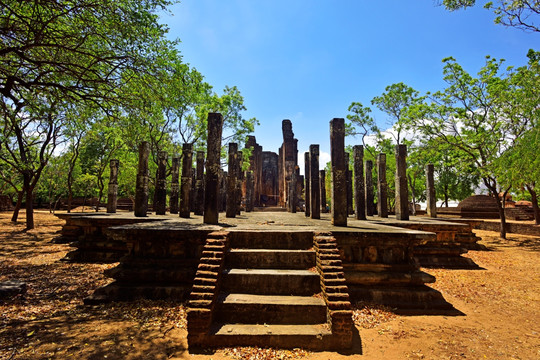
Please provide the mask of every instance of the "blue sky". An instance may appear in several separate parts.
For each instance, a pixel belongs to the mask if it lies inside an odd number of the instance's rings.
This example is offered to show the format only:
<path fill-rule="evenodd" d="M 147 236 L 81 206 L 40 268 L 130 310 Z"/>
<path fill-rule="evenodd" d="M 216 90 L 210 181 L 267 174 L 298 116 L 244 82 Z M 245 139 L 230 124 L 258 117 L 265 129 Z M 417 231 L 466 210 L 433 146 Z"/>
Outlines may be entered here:
<path fill-rule="evenodd" d="M 162 20 L 170 29 L 169 37 L 181 39 L 179 47 L 185 61 L 200 71 L 218 93 L 227 85 L 238 87 L 245 99 L 245 117 L 255 117 L 261 121 L 254 134 L 264 150 L 277 151 L 282 141 L 281 124 L 282 119 L 292 119 L 294 135 L 298 139 L 299 161 L 312 143 L 321 145 L 321 163 L 329 151 L 329 121 L 335 117 L 346 117 L 348 106 L 355 100 L 369 106 L 372 98 L 383 93 L 386 86 L 402 81 L 422 93 L 443 89 L 441 59 L 452 55 L 469 72 L 476 73 L 485 62 L 485 55 L 506 59 L 508 65 L 524 65 L 527 61 L 526 54 L 529 48 L 538 49 L 539 35 L 493 24 L 493 13 L 478 6 L 464 11 L 448 12 L 434 0 L 389 0 L 383 1 L 349 0 L 185 0 L 170 8 L 173 14 L 162 16 Z M 388 128 L 386 115 L 373 109 L 376 120 L 382 128 Z M 360 139 L 349 138 L 347 144 L 359 143 Z"/>

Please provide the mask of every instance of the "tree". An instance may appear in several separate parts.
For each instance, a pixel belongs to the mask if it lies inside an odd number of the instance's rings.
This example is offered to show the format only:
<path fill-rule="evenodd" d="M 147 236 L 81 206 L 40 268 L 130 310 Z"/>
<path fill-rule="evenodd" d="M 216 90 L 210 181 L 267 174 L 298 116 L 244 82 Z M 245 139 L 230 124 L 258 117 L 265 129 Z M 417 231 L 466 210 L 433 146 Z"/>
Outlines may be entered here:
<path fill-rule="evenodd" d="M 121 102 L 119 89 L 130 79 L 129 74 L 153 72 L 156 55 L 174 44 L 165 39 L 166 28 L 158 24 L 156 11 L 171 3 L 165 0 L 147 0 L 142 2 L 134 0 L 103 1 L 81 0 L 76 2 L 66 1 L 26 1 L 10 0 L 1 2 L 0 23 L 0 54 L 2 58 L 0 65 L 0 106 L 2 126 L 2 160 L 19 172 L 24 180 L 19 195 L 26 194 L 27 229 L 33 229 L 33 191 L 50 156 L 61 140 L 62 128 L 66 122 L 65 114 L 70 104 L 91 103 L 106 111 L 115 103 Z M 17 219 L 17 208 L 12 219 Z"/>
<path fill-rule="evenodd" d="M 501 100 L 505 97 L 509 90 L 509 84 L 508 77 L 501 73 L 501 67 L 503 62 L 487 57 L 486 64 L 478 73 L 478 77 L 473 77 L 467 72 L 452 58 L 444 59 L 444 80 L 448 84 L 445 90 L 430 95 L 430 104 L 417 106 L 416 110 L 423 109 L 416 116 L 416 120 L 412 123 L 415 128 L 425 136 L 427 140 L 434 139 L 447 143 L 451 148 L 459 150 L 460 161 L 469 165 L 481 179 L 492 195 L 496 200 L 501 222 L 500 236 L 506 239 L 506 223 L 503 200 L 510 189 L 509 185 L 502 188 L 497 178 L 496 168 L 497 160 L 505 151 L 513 146 L 520 135 L 517 131 L 521 124 L 516 124 L 504 116 L 504 104 Z M 502 193 L 502 200 L 498 193 Z"/>
<path fill-rule="evenodd" d="M 540 1 L 536 0 L 513 0 L 509 1 L 505 0 L 499 0 L 497 1 L 488 1 L 485 3 L 484 8 L 491 10 L 495 13 L 496 17 L 494 21 L 495 23 L 528 31 L 536 32 L 540 32 Z M 454 11 L 460 9 L 465 9 L 476 4 L 476 0 L 443 0 L 443 5 L 449 10 Z"/>
<path fill-rule="evenodd" d="M 390 124 L 395 132 L 390 132 L 397 144 L 401 144 L 402 140 L 401 133 L 405 130 L 407 125 L 412 119 L 413 113 L 409 112 L 411 107 L 422 102 L 423 98 L 419 96 L 419 93 L 411 87 L 403 83 L 397 83 L 386 87 L 385 93 L 372 99 L 371 103 L 390 116 Z"/>

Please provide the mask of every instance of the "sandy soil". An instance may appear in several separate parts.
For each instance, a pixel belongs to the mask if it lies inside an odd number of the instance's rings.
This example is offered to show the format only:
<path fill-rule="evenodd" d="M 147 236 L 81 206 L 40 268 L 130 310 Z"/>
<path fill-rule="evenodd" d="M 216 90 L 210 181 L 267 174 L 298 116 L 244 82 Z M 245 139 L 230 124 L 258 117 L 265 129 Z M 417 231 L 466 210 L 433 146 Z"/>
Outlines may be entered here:
<path fill-rule="evenodd" d="M 250 348 L 225 349 L 205 354 L 190 354 L 187 348 L 186 336 L 185 307 L 181 303 L 140 301 L 88 307 L 83 305 L 82 299 L 92 293 L 93 289 L 109 282 L 102 274 L 103 270 L 115 265 L 69 264 L 58 261 L 70 250 L 68 245 L 50 243 L 62 226 L 61 221 L 45 212 L 37 212 L 36 218 L 37 229 L 24 232 L 24 212 L 17 224 L 10 223 L 10 213 L 0 213 L 0 280 L 17 279 L 28 283 L 28 293 L 0 304 L 0 359 L 241 359 L 534 359 L 540 359 L 540 237 L 508 234 L 508 240 L 500 240 L 496 232 L 476 231 L 490 251 L 471 251 L 466 255 L 481 266 L 483 270 L 425 270 L 438 278 L 432 286 L 443 293 L 445 298 L 464 314 L 463 316 L 397 316 L 387 309 L 373 306 L 359 305 L 355 313 L 359 335 L 352 350 L 346 353 L 306 352 L 298 349 L 291 351 Z"/>

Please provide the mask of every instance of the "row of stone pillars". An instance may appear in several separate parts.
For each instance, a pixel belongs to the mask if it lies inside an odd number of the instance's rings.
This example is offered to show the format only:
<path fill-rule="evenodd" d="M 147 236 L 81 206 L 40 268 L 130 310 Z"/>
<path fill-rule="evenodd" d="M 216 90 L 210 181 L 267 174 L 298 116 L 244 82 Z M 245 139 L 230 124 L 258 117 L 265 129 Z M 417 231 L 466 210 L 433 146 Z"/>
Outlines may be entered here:
<path fill-rule="evenodd" d="M 217 224 L 219 211 L 218 205 L 221 167 L 220 162 L 221 140 L 223 120 L 221 114 L 209 113 L 208 120 L 207 162 L 204 162 L 204 152 L 198 152 L 196 173 L 192 175 L 192 144 L 183 144 L 181 183 L 179 187 L 179 158 L 173 158 L 171 170 L 172 174 L 170 213 L 179 213 L 180 217 L 189 218 L 192 206 L 195 214 L 203 215 L 205 223 Z M 354 181 L 349 166 L 349 154 L 344 151 L 345 124 L 343 118 L 335 118 L 330 123 L 332 177 L 332 223 L 337 226 L 346 226 L 348 214 L 355 214 L 356 219 L 362 220 L 374 214 L 374 200 L 372 174 L 373 163 L 369 160 L 365 162 L 365 179 L 364 174 L 363 147 L 359 145 L 353 147 Z M 321 211 L 326 212 L 325 170 L 319 170 L 319 145 L 310 145 L 309 152 L 305 152 L 305 186 L 306 202 L 305 215 L 319 220 Z M 241 163 L 242 155 L 236 143 L 229 143 L 229 165 L 226 186 L 226 217 L 234 217 L 239 214 L 243 176 Z M 406 145 L 396 145 L 396 219 L 401 220 L 409 220 L 408 193 L 406 177 Z M 150 146 L 146 141 L 140 145 L 135 201 L 135 216 L 146 216 L 148 209 L 148 161 Z M 156 187 L 155 210 L 157 215 L 165 215 L 166 203 L 166 174 L 167 152 L 159 152 Z M 378 186 L 377 212 L 380 217 L 388 217 L 386 170 L 386 154 L 378 154 L 377 159 Z M 114 159 L 111 163 L 111 174 L 109 185 L 108 212 L 116 212 L 118 161 Z M 297 166 L 293 169 L 288 186 L 288 209 L 295 213 L 298 191 L 299 170 Z M 435 218 L 435 196 L 433 176 L 433 166 L 429 165 L 426 169 L 428 194 L 428 215 Z M 254 179 L 249 170 L 245 175 L 246 211 L 252 211 L 253 205 Z M 190 206 L 190 197 L 194 197 L 196 201 Z M 352 185 L 354 182 L 354 210 Z M 206 176 L 203 175 L 206 164 Z M 191 182 L 195 181 L 194 190 Z"/>
<path fill-rule="evenodd" d="M 349 214 L 355 214 L 355 218 L 359 220 L 365 220 L 367 216 L 374 216 L 374 197 L 372 173 L 373 169 L 373 162 L 368 159 L 365 163 L 365 179 L 364 175 L 363 146 L 357 145 L 353 147 L 353 158 L 354 180 L 349 169 L 349 154 L 345 152 L 344 144 L 345 130 L 344 118 L 334 118 L 330 123 L 331 158 L 332 172 L 332 198 L 331 202 L 332 214 L 332 224 L 336 226 L 347 226 L 347 219 Z M 406 145 L 400 144 L 396 146 L 396 169 L 395 184 L 396 190 L 395 215 L 397 220 L 409 220 L 408 191 L 406 173 L 406 162 L 407 150 Z M 377 216 L 384 218 L 388 217 L 388 187 L 386 177 L 386 154 L 377 154 Z M 427 214 L 431 217 L 436 217 L 434 178 L 434 166 L 430 163 L 426 166 L 427 204 Z M 354 183 L 354 210 L 352 210 L 353 199 L 352 187 Z"/>

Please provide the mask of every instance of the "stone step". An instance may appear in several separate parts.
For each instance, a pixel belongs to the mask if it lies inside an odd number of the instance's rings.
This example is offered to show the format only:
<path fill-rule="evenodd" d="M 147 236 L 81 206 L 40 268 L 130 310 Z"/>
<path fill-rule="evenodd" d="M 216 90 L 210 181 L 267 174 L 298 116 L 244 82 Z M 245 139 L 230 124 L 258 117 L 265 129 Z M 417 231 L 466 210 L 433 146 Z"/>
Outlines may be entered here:
<path fill-rule="evenodd" d="M 256 268 L 279 269 L 307 269 L 316 266 L 316 253 L 312 250 L 296 250 L 274 249 L 231 249 L 226 256 L 228 268 Z"/>
<path fill-rule="evenodd" d="M 263 232 L 231 232 L 229 235 L 229 242 L 230 248 L 257 249 L 311 249 L 313 246 L 313 234 L 310 232 L 275 232 L 265 231 Z"/>
<path fill-rule="evenodd" d="M 275 295 L 285 295 L 308 296 L 321 292 L 320 283 L 320 278 L 318 272 L 307 270 L 275 269 L 226 269 L 222 281 L 222 289 L 227 292 Z"/>
<path fill-rule="evenodd" d="M 295 325 L 273 325 L 263 324 L 259 325 L 247 324 L 215 324 L 211 330 L 212 338 L 212 343 L 218 346 L 258 346 L 282 348 L 301 348 L 321 350 L 329 346 L 325 342 L 325 338 L 331 337 L 331 330 L 327 324 Z"/>
<path fill-rule="evenodd" d="M 224 323 L 261 324 L 320 324 L 327 322 L 327 311 L 325 301 L 321 298 L 310 296 L 294 296 L 262 295 L 221 293 L 218 298 L 216 316 L 216 321 Z"/>

